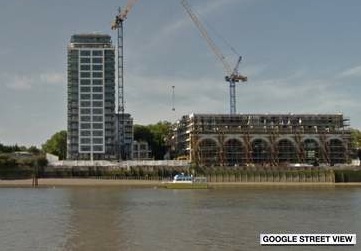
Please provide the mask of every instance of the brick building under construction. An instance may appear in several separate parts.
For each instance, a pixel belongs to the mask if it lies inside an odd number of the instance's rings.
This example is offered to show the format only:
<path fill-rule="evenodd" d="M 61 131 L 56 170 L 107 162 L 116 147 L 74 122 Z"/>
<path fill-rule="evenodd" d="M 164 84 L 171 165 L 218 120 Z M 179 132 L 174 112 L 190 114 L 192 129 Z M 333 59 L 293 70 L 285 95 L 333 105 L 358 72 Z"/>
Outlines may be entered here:
<path fill-rule="evenodd" d="M 242 166 L 251 164 L 271 166 L 285 165 L 295 163 L 316 165 L 320 164 L 335 165 L 349 162 L 350 138 L 349 121 L 341 114 L 214 114 L 192 114 L 183 116 L 176 126 L 172 140 L 174 153 L 179 159 L 183 158 L 202 166 Z"/>

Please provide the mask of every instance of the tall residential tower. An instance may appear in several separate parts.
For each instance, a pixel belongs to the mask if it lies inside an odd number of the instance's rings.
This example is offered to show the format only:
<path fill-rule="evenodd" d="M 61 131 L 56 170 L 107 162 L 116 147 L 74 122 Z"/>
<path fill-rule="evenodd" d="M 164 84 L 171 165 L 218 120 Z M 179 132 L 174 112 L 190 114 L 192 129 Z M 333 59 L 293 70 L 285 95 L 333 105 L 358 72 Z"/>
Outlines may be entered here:
<path fill-rule="evenodd" d="M 112 159 L 116 158 L 115 140 L 116 136 L 115 123 L 115 50 L 112 44 L 111 36 L 103 34 L 77 34 L 72 36 L 68 49 L 68 131 L 67 154 L 67 159 L 80 159 L 87 160 Z"/>

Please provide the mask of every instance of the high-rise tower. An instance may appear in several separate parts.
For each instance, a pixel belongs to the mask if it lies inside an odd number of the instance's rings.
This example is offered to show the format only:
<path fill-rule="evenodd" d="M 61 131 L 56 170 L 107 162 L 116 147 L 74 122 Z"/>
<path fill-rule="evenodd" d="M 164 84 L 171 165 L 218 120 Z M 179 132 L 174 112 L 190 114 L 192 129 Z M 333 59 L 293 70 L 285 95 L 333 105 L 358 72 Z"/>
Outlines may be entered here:
<path fill-rule="evenodd" d="M 109 159 L 115 158 L 115 99 L 115 50 L 109 35 L 101 34 L 77 34 L 72 36 L 68 49 L 68 128 L 67 159 L 82 159 L 86 160 Z"/>

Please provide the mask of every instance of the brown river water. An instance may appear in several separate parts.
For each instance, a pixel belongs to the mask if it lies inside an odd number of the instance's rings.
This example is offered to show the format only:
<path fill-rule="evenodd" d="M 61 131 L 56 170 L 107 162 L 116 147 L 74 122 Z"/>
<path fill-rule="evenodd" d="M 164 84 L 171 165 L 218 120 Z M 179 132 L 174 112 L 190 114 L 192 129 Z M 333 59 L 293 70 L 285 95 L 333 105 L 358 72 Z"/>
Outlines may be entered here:
<path fill-rule="evenodd" d="M 0 250 L 145 250 L 298 250 L 361 250 L 361 245 L 341 247 L 337 246 L 260 246 L 259 234 L 266 233 L 353 233 L 361 239 L 361 187 L 250 187 L 197 190 L 173 190 L 149 188 L 103 187 L 71 187 L 67 188 L 0 188 Z"/>

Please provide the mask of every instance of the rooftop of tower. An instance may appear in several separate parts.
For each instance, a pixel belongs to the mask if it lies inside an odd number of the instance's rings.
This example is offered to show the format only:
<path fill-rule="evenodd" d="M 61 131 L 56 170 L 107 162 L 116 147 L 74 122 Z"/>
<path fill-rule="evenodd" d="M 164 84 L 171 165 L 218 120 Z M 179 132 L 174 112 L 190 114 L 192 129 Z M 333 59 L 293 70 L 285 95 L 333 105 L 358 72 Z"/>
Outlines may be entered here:
<path fill-rule="evenodd" d="M 75 34 L 71 36 L 70 44 L 110 44 L 112 43 L 111 36 L 107 34 L 93 33 L 85 33 L 83 34 Z"/>

